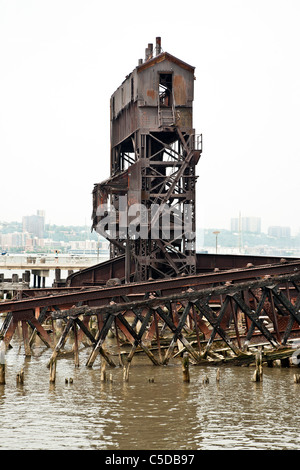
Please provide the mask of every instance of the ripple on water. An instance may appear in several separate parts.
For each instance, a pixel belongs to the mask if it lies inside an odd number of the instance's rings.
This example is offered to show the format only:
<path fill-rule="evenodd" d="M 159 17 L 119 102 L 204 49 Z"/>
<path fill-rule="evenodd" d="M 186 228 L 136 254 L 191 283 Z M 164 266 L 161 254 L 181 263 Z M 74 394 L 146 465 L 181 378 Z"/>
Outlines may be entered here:
<path fill-rule="evenodd" d="M 75 368 L 72 358 L 57 360 L 57 379 L 54 386 L 50 386 L 47 365 L 50 354 L 47 350 L 40 356 L 25 360 L 23 350 L 15 347 L 7 353 L 7 384 L 0 387 L 1 449 L 147 449 L 151 450 L 204 449 L 299 449 L 300 427 L 299 423 L 298 398 L 300 388 L 293 384 L 293 369 L 265 369 L 263 384 L 251 383 L 252 370 L 248 368 L 221 368 L 221 382 L 216 384 L 216 368 L 190 367 L 191 381 L 188 385 L 182 382 L 180 363 L 172 363 L 166 367 L 154 367 L 147 358 L 135 357 L 130 369 L 129 383 L 123 383 L 122 368 L 108 369 L 114 379 L 112 383 L 101 383 L 98 358 L 92 369 L 84 367 L 89 351 L 80 352 L 80 368 Z M 16 375 L 24 365 L 25 385 L 16 387 Z M 73 377 L 73 384 L 65 383 L 65 377 Z M 209 383 L 204 385 L 203 378 L 209 376 Z"/>

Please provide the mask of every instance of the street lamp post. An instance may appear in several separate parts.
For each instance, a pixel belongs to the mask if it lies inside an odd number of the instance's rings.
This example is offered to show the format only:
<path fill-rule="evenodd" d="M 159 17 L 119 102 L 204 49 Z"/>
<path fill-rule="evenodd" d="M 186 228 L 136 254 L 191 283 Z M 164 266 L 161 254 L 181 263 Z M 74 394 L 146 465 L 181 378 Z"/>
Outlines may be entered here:
<path fill-rule="evenodd" d="M 219 235 L 220 231 L 214 231 L 213 234 L 215 234 L 216 238 L 216 255 L 217 253 L 218 239 L 218 233 Z"/>

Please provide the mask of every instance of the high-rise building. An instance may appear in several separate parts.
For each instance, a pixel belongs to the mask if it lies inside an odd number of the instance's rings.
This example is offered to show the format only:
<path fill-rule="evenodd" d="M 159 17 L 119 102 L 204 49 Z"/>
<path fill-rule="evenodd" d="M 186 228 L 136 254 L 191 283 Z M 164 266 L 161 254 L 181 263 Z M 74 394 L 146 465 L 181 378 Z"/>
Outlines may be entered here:
<path fill-rule="evenodd" d="M 270 226 L 268 229 L 268 235 L 273 237 L 280 238 L 290 238 L 291 234 L 291 230 L 290 227 L 280 226 Z"/>
<path fill-rule="evenodd" d="M 45 212 L 43 211 L 38 210 L 36 215 L 27 216 L 23 216 L 23 221 L 22 219 L 23 227 L 23 232 L 27 232 L 33 236 L 39 238 L 43 238 L 44 234 L 45 226 Z"/>
<path fill-rule="evenodd" d="M 239 218 L 232 218 L 231 221 L 231 231 L 234 232 L 239 232 L 239 231 L 251 233 L 260 233 L 261 231 L 261 218 L 259 217 L 243 217 Z"/>

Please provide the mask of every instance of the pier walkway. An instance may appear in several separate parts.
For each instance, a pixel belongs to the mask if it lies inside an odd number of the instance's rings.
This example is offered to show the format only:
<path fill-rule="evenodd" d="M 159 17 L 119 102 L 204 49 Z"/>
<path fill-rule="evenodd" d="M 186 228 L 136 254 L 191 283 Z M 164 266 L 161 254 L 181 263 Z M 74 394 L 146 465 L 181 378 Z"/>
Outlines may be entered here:
<path fill-rule="evenodd" d="M 86 268 L 106 260 L 108 256 L 101 255 L 100 257 L 96 256 L 72 255 L 59 255 L 56 257 L 53 255 L 48 256 L 30 255 L 4 255 L 0 257 L 0 271 L 3 270 L 53 270 L 57 269 L 72 270 L 78 270 Z"/>

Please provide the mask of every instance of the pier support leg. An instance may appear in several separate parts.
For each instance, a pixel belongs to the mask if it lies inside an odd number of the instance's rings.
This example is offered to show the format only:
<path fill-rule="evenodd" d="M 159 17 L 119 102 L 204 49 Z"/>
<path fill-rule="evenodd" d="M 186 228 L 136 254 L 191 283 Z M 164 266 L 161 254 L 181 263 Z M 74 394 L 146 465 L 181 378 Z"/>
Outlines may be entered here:
<path fill-rule="evenodd" d="M 5 385 L 5 364 L 0 364 L 0 385 Z"/>
<path fill-rule="evenodd" d="M 131 363 L 130 361 L 126 361 L 126 362 L 123 367 L 123 381 L 125 382 L 129 382 L 129 370 Z"/>
<path fill-rule="evenodd" d="M 111 327 L 114 317 L 110 314 L 105 320 L 103 327 L 98 333 L 96 336 L 96 343 L 95 341 L 94 347 L 90 355 L 86 364 L 87 367 L 92 367 L 97 356 L 100 353 L 109 364 L 113 367 L 115 367 L 115 366 L 114 362 L 110 359 L 109 355 L 105 352 L 102 346 L 105 339 L 109 330 Z"/>
<path fill-rule="evenodd" d="M 183 382 L 187 382 L 188 383 L 190 382 L 189 365 L 189 357 L 188 353 L 184 353 L 183 355 L 182 366 L 183 378 Z"/>
<path fill-rule="evenodd" d="M 73 321 L 72 319 L 69 319 L 61 336 L 53 352 L 49 362 L 48 366 L 51 369 L 53 363 L 55 362 L 60 350 L 64 345 L 66 341 L 67 337 L 67 335 L 71 327 L 72 327 Z"/>
<path fill-rule="evenodd" d="M 73 327 L 74 333 L 74 359 L 75 367 L 79 367 L 79 353 L 78 340 L 78 336 L 77 325 L 74 321 Z"/>
<path fill-rule="evenodd" d="M 253 376 L 252 381 L 256 382 L 260 382 L 263 380 L 263 376 L 262 357 L 262 352 L 261 350 L 257 352 L 256 357 L 256 368 Z"/>
<path fill-rule="evenodd" d="M 0 342 L 0 385 L 4 385 L 5 383 L 5 358 L 6 346 L 4 341 L 2 339 Z"/>
<path fill-rule="evenodd" d="M 51 362 L 50 367 L 50 372 L 49 379 L 50 383 L 55 383 L 56 375 L 56 360 L 55 360 Z"/>
<path fill-rule="evenodd" d="M 31 355 L 31 351 L 29 343 L 28 330 L 28 325 L 26 321 L 24 320 L 22 320 L 22 332 L 24 344 L 25 352 L 25 356 L 30 357 Z"/>

